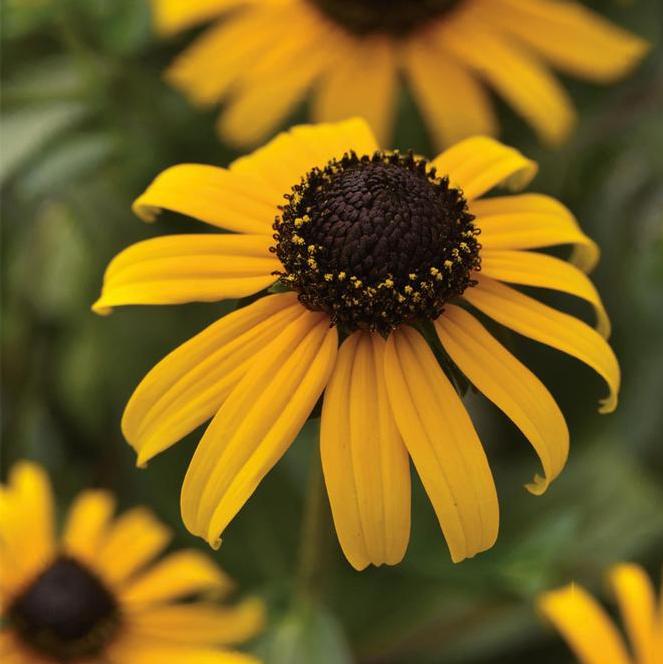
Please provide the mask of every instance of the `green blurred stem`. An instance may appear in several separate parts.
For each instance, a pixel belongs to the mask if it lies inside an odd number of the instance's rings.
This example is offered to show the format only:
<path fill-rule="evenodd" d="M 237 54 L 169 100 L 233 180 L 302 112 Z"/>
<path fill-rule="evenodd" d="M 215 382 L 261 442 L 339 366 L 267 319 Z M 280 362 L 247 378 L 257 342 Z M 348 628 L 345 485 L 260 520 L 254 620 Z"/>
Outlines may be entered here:
<path fill-rule="evenodd" d="M 317 600 L 321 592 L 322 588 L 326 546 L 330 533 L 329 510 L 326 501 L 322 471 L 319 455 L 314 452 L 312 456 L 303 516 L 295 594 L 298 599 L 309 602 Z"/>

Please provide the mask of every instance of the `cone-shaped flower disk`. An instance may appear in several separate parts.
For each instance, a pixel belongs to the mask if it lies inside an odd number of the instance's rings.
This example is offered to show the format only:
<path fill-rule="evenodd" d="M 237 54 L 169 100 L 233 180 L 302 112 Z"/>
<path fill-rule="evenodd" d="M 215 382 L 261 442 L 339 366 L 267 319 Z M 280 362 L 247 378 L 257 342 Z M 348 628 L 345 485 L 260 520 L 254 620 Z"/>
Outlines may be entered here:
<path fill-rule="evenodd" d="M 604 378 L 610 389 L 599 410 L 614 410 L 620 381 L 618 363 L 606 340 L 609 323 L 597 292 L 585 274 L 597 260 L 597 246 L 583 234 L 570 212 L 550 197 L 532 194 L 481 199 L 495 185 L 523 188 L 535 174 L 536 165 L 515 150 L 483 136 L 465 140 L 432 160 L 381 150 L 364 120 L 335 124 L 296 127 L 226 169 L 200 165 L 179 165 L 164 171 L 135 203 L 135 212 L 149 221 L 164 207 L 236 233 L 164 236 L 131 246 L 110 262 L 95 310 L 101 314 L 124 304 L 171 304 L 261 295 L 252 303 L 222 318 L 170 354 L 144 377 L 125 410 L 122 428 L 142 464 L 212 417 L 184 480 L 181 505 L 186 527 L 217 547 L 221 533 L 291 444 L 325 389 L 321 428 L 322 463 L 337 532 L 346 557 L 357 568 L 401 561 L 409 538 L 410 456 L 431 499 L 455 562 L 492 547 L 498 531 L 498 501 L 486 456 L 467 412 L 437 357 L 459 370 L 521 429 L 540 457 L 544 471 L 528 487 L 541 494 L 565 465 L 569 437 L 563 416 L 545 386 L 488 331 L 469 309 L 584 361 Z M 563 291 L 588 301 L 597 313 L 597 330 L 520 292 L 503 282 Z M 573 244 L 575 265 L 528 249 Z"/>
<path fill-rule="evenodd" d="M 645 42 L 614 25 L 576 2 L 553 0 L 152 0 L 156 27 L 163 36 L 221 17 L 176 59 L 166 74 L 169 81 L 202 107 L 226 101 L 218 126 L 222 138 L 240 145 L 255 144 L 267 137 L 312 90 L 312 117 L 317 121 L 335 121 L 354 115 L 366 116 L 381 141 L 388 142 L 395 117 L 400 74 L 405 78 L 440 149 L 472 134 L 495 135 L 497 123 L 488 88 L 493 90 L 533 127 L 543 141 L 554 145 L 565 139 L 574 124 L 573 104 L 550 68 L 594 82 L 607 83 L 622 77 L 638 63 L 647 49 Z"/>
<path fill-rule="evenodd" d="M 41 467 L 24 461 L 13 467 L 7 486 L 0 487 L 0 544 L 2 623 L 0 630 L 0 660 L 5 664 L 184 664 L 258 664 L 258 659 L 227 648 L 250 638 L 260 631 L 265 617 L 262 601 L 250 598 L 229 609 L 211 601 L 226 595 L 233 586 L 229 578 L 206 556 L 194 550 L 181 550 L 154 561 L 171 539 L 167 529 L 144 508 L 134 508 L 113 519 L 114 500 L 107 491 L 84 491 L 75 501 L 67 517 L 61 538 L 55 534 L 53 497 L 48 479 Z"/>
<path fill-rule="evenodd" d="M 626 645 L 619 629 L 613 624 L 609 615 L 587 591 L 575 584 L 542 594 L 538 601 L 539 610 L 560 632 L 576 656 L 580 664 L 661 664 L 663 660 L 663 593 L 658 601 L 652 584 L 645 571 L 636 564 L 624 563 L 615 566 L 609 571 L 608 579 L 619 609 L 630 644 Z"/>

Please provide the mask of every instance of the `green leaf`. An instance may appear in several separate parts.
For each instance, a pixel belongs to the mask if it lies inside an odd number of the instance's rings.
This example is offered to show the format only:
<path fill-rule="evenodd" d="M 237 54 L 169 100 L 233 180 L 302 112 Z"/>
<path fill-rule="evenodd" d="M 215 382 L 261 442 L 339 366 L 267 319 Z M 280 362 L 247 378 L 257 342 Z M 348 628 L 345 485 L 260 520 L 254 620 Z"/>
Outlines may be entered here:
<path fill-rule="evenodd" d="M 45 205 L 31 224 L 25 224 L 12 242 L 8 267 L 8 284 L 11 293 L 25 298 L 41 316 L 47 318 L 62 319 L 80 312 L 83 299 L 87 294 L 85 290 L 87 276 L 91 268 L 89 261 L 89 247 L 74 216 L 66 205 L 54 202 Z"/>
<path fill-rule="evenodd" d="M 0 23 L 1 32 L 3 40 L 17 39 L 41 28 L 52 19 L 54 3 L 48 0 L 33 0 L 33 2 L 27 2 L 19 0 L 4 0 L 2 4 L 2 19 Z"/>
<path fill-rule="evenodd" d="M 112 153 L 116 145 L 115 141 L 109 136 L 97 134 L 71 137 L 61 144 L 54 146 L 42 156 L 41 160 L 22 178 L 19 184 L 20 190 L 26 197 L 33 197 L 54 191 L 91 173 L 103 163 Z"/>
<path fill-rule="evenodd" d="M 60 55 L 44 58 L 22 65 L 3 86 L 3 103 L 5 108 L 21 104 L 26 107 L 29 103 L 63 101 L 71 100 L 72 96 L 82 94 L 85 84 L 80 69 L 76 67 L 73 58 L 67 55 Z"/>
<path fill-rule="evenodd" d="M 83 116 L 86 108 L 81 104 L 74 102 L 60 102 L 43 106 L 12 110 L 4 113 L 2 119 L 2 142 L 3 148 L 0 160 L 0 184 L 13 174 L 28 159 L 38 150 L 42 148 L 47 142 L 62 132 L 76 124 Z"/>
<path fill-rule="evenodd" d="M 341 628 L 335 618 L 325 608 L 302 603 L 282 619 L 258 647 L 258 653 L 268 664 L 351 664 L 353 660 L 350 649 Z"/>

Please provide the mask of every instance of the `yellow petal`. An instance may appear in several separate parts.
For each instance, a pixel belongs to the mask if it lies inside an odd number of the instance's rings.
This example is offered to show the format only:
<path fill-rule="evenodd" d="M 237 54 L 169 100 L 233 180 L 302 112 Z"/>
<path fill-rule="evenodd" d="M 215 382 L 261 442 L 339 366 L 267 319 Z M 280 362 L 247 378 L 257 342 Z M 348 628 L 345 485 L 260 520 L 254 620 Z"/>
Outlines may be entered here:
<path fill-rule="evenodd" d="M 174 643 L 168 639 L 147 639 L 139 634 L 125 634 L 122 639 L 118 639 L 108 648 L 107 659 L 110 664 L 255 664 L 261 664 L 260 660 L 249 654 L 209 647 L 190 646 Z"/>
<path fill-rule="evenodd" d="M 319 155 L 323 147 L 312 142 L 299 140 L 292 130 L 279 134 L 265 145 L 248 155 L 233 162 L 230 167 L 232 172 L 245 173 L 281 192 L 280 203 L 287 203 L 283 195 L 291 193 L 293 186 L 300 183 L 305 174 L 321 161 Z M 321 132 L 320 139 L 324 138 Z"/>
<path fill-rule="evenodd" d="M 539 609 L 553 624 L 567 642 L 571 649 L 582 664 L 632 664 L 620 635 L 608 616 L 598 603 L 582 587 L 571 584 L 560 589 L 548 592 L 539 597 L 537 604 Z"/>
<path fill-rule="evenodd" d="M 21 642 L 19 636 L 13 630 L 7 629 L 0 630 L 0 661 L 4 664 L 50 664 L 50 662 L 40 657 L 36 657 L 30 652 L 25 647 Z"/>
<path fill-rule="evenodd" d="M 214 604 L 200 603 L 153 607 L 131 615 L 132 629 L 147 639 L 163 639 L 175 644 L 206 645 L 228 645 L 241 643 L 255 636 L 263 627 L 265 620 L 265 608 L 263 602 L 257 599 L 248 599 L 234 607 L 220 607 Z"/>
<path fill-rule="evenodd" d="M 656 658 L 656 650 L 657 610 L 655 593 L 652 583 L 644 570 L 638 565 L 625 563 L 617 565 L 610 570 L 609 577 L 610 583 L 614 590 L 627 633 L 629 637 L 636 661 L 640 664 L 659 664 Z"/>
<path fill-rule="evenodd" d="M 558 68 L 573 75 L 605 83 L 611 82 L 627 74 L 639 62 L 649 49 L 647 42 L 613 24 L 577 2 L 562 2 L 546 0 L 503 0 L 495 1 L 491 0 L 484 5 L 487 20 L 513 35 L 539 53 Z"/>
<path fill-rule="evenodd" d="M 232 586 L 231 580 L 209 557 L 198 551 L 192 550 L 184 550 L 173 553 L 130 580 L 121 592 L 121 600 L 126 606 L 138 607 L 146 605 L 168 603 L 176 599 L 201 593 L 213 593 L 218 596 L 227 592 Z"/>
<path fill-rule="evenodd" d="M 144 508 L 133 508 L 123 514 L 108 528 L 108 532 L 97 553 L 96 564 L 105 579 L 112 584 L 124 582 L 134 573 L 151 561 L 169 542 L 171 535 L 167 528 L 154 517 L 151 512 Z"/>
<path fill-rule="evenodd" d="M 436 144 L 440 148 L 452 145 L 459 140 L 476 135 L 493 135 L 497 133 L 497 122 L 489 96 L 477 78 L 458 62 L 438 44 L 422 35 L 418 35 L 408 43 L 404 56 L 407 77 Z"/>
<path fill-rule="evenodd" d="M 462 62 L 471 68 L 484 79 L 532 126 L 543 141 L 555 145 L 561 143 L 569 134 L 575 121 L 575 113 L 567 93 L 547 67 L 540 62 L 534 53 L 518 42 L 502 35 L 487 22 L 481 20 L 481 7 L 477 7 L 478 19 L 468 14 L 448 23 L 444 32 L 444 45 Z"/>
<path fill-rule="evenodd" d="M 11 602 L 12 598 L 19 592 L 21 587 L 32 578 L 32 571 L 25 575 L 19 570 L 16 574 L 8 575 L 6 573 L 0 576 L 0 611 Z M 0 538 L 0 569 L 5 570 L 14 568 L 13 552 L 1 536 Z M 1 504 L 3 499 L 0 493 L 0 516 L 5 509 Z"/>
<path fill-rule="evenodd" d="M 282 34 L 282 39 L 274 41 L 252 64 L 244 73 L 241 80 L 220 117 L 217 128 L 222 138 L 232 145 L 253 145 L 259 143 L 279 125 L 302 99 L 315 80 L 334 62 L 337 53 L 327 45 L 334 38 L 333 29 L 330 23 L 321 21 L 317 13 L 303 4 L 293 4 L 290 29 Z"/>
<path fill-rule="evenodd" d="M 313 166 L 322 167 L 332 158 L 338 158 L 347 152 L 354 151 L 359 155 L 371 155 L 380 148 L 373 131 L 363 117 L 354 117 L 340 122 L 309 125 L 299 125 L 290 129 L 289 133 L 302 145 L 306 145 L 309 150 L 315 150 L 314 156 L 316 160 Z"/>
<path fill-rule="evenodd" d="M 491 548 L 496 540 L 499 522 L 498 502 L 492 475 L 483 449 L 470 419 L 460 399 L 440 368 L 434 355 L 419 333 L 407 326 L 392 333 L 387 342 L 385 356 L 385 374 L 390 403 L 399 430 L 437 515 L 454 563 Z"/>
<path fill-rule="evenodd" d="M 62 548 L 71 555 L 87 562 L 95 562 L 97 554 L 103 538 L 107 531 L 115 509 L 115 500 L 109 492 L 98 490 L 88 490 L 78 496 L 69 510 L 62 538 Z"/>
<path fill-rule="evenodd" d="M 183 92 L 195 105 L 208 106 L 221 100 L 242 77 L 244 72 L 266 51 L 272 47 L 274 34 L 286 34 L 292 21 L 292 11 L 286 11 L 270 0 L 254 0 L 249 6 L 226 17 L 206 30 L 187 48 L 177 56 L 166 72 L 166 78 L 169 83 Z M 175 0 L 181 7 L 195 4 Z"/>
<path fill-rule="evenodd" d="M 563 205 L 551 197 L 539 194 L 520 194 L 522 195 L 490 198 L 473 201 L 470 206 L 470 210 L 476 217 L 475 223 L 481 230 L 480 242 L 484 249 L 527 249 L 566 244 L 574 245 L 574 253 L 569 261 L 585 272 L 590 272 L 598 262 L 599 250 L 596 244 L 582 232 L 572 213 Z"/>
<path fill-rule="evenodd" d="M 333 367 L 337 346 L 336 328 L 330 328 L 327 316 L 302 309 L 302 314 L 257 355 L 249 370 L 223 404 L 200 442 L 187 472 L 182 490 L 181 508 L 185 524 L 192 533 L 205 537 L 216 548 L 220 543 L 220 534 L 254 491 L 262 479 L 282 456 L 299 432 L 323 390 Z"/>
<path fill-rule="evenodd" d="M 481 254 L 481 273 L 491 278 L 516 284 L 546 288 L 568 293 L 585 300 L 593 306 L 597 319 L 596 329 L 605 339 L 610 336 L 610 321 L 596 288 L 583 272 L 566 262 L 557 258 L 543 254 L 520 251 L 496 250 L 483 250 Z"/>
<path fill-rule="evenodd" d="M 139 384 L 128 403 L 122 419 L 122 429 L 126 438 L 138 453 L 137 465 L 143 466 L 153 457 L 189 433 L 214 415 L 234 387 L 246 372 L 255 355 L 302 312 L 295 293 L 286 293 L 261 298 L 250 305 L 228 314 L 173 351 L 154 367 Z"/>
<path fill-rule="evenodd" d="M 268 249 L 275 241 L 267 236 L 199 234 L 157 237 L 131 245 L 112 260 L 106 272 L 101 297 L 93 304 L 93 311 L 103 315 L 110 314 L 114 306 L 144 304 L 177 304 L 199 301 L 207 302 L 252 295 L 270 286 L 277 278 L 272 274 L 282 266 L 277 258 L 269 253 Z"/>
<path fill-rule="evenodd" d="M 54 507 L 50 483 L 47 475 L 43 468 L 33 462 L 19 461 L 9 471 L 8 486 L 2 488 L 0 495 L 0 539 L 4 556 L 12 561 L 12 573 L 10 579 L 3 579 L 3 589 L 7 591 L 27 582 L 49 562 L 55 554 Z"/>
<path fill-rule="evenodd" d="M 225 169 L 201 164 L 181 164 L 169 168 L 162 172 L 136 200 L 133 205 L 134 212 L 144 221 L 152 222 L 163 208 L 189 216 L 214 226 L 241 233 L 271 236 L 276 209 L 281 192 L 270 192 L 264 184 L 249 176 L 231 172 Z"/>
<path fill-rule="evenodd" d="M 409 540 L 410 524 L 410 480 L 409 459 L 391 412 L 384 377 L 384 341 L 378 335 L 357 331 L 349 337 L 340 348 L 336 365 L 325 394 L 322 413 L 320 442 L 323 471 L 339 541 L 348 560 L 359 571 L 368 565 L 396 564 L 402 560 Z"/>
<path fill-rule="evenodd" d="M 231 8 L 247 4 L 247 0 L 197 0 L 193 2 L 182 2 L 182 0 L 151 0 L 152 15 L 155 27 L 161 35 L 169 35 L 216 17 L 224 11 Z"/>
<path fill-rule="evenodd" d="M 110 263 L 106 272 L 106 279 L 113 283 L 124 284 L 136 280 L 143 270 L 146 274 L 159 273 L 159 269 L 150 269 L 150 261 L 182 260 L 193 259 L 204 265 L 208 258 L 227 261 L 229 266 L 222 265 L 224 272 L 238 276 L 244 276 L 255 272 L 254 265 L 263 265 L 259 261 L 275 260 L 269 249 L 274 243 L 273 238 L 267 235 L 215 234 L 186 234 L 162 236 L 136 243 L 116 256 Z M 172 274 L 176 277 L 181 270 L 176 270 Z M 273 264 L 265 265 L 269 269 Z"/>
<path fill-rule="evenodd" d="M 486 277 L 476 274 L 477 286 L 466 290 L 463 296 L 469 302 L 491 318 L 523 335 L 553 347 L 578 359 L 594 369 L 607 383 L 610 391 L 608 396 L 600 402 L 599 413 L 610 413 L 616 409 L 620 382 L 620 368 L 614 353 L 604 338 L 589 326 L 572 316 L 558 311 L 503 284 Z"/>
<path fill-rule="evenodd" d="M 537 164 L 525 157 L 518 151 L 490 138 L 478 136 L 463 140 L 441 154 L 433 160 L 432 165 L 436 167 L 439 176 L 448 176 L 452 185 L 461 189 L 466 199 L 470 201 L 480 196 L 496 186 L 505 186 L 512 190 L 518 190 L 527 186 L 537 172 Z"/>
<path fill-rule="evenodd" d="M 563 416 L 554 399 L 538 378 L 521 363 L 503 346 L 470 314 L 459 306 L 447 305 L 443 314 L 434 323 L 439 338 L 444 348 L 454 362 L 465 375 L 483 394 L 500 408 L 519 428 L 531 443 L 542 461 L 543 477 L 536 475 L 532 483 L 527 486 L 528 490 L 538 495 L 546 490 L 550 482 L 556 478 L 564 466 L 568 455 L 569 433 Z"/>
<path fill-rule="evenodd" d="M 280 134 L 265 145 L 252 153 L 233 162 L 230 167 L 233 173 L 244 174 L 262 182 L 281 192 L 281 202 L 285 193 L 289 193 L 294 185 L 299 183 L 304 175 L 315 167 L 322 168 L 333 158 L 339 158 L 352 149 L 360 155 L 371 154 L 378 149 L 378 144 L 370 128 L 363 118 L 352 118 L 343 122 L 296 126 Z"/>
<path fill-rule="evenodd" d="M 340 44 L 336 46 L 341 54 L 337 63 L 327 71 L 321 80 L 314 99 L 312 111 L 314 118 L 319 121 L 336 121 L 360 115 L 366 119 L 381 143 L 386 144 L 391 133 L 394 117 L 397 82 L 397 67 L 394 50 L 391 40 L 378 36 L 360 40 L 352 40 L 348 45 Z M 363 63 L 360 68 L 356 63 Z"/>

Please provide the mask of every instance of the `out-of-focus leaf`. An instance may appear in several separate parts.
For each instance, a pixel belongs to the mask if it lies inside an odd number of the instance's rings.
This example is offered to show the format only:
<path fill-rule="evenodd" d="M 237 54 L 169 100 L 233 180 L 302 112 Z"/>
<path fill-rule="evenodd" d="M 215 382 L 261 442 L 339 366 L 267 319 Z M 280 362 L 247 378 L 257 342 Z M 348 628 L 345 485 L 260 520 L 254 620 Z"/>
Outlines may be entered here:
<path fill-rule="evenodd" d="M 54 0 L 33 0 L 29 3 L 24 0 L 2 0 L 2 21 L 0 21 L 1 34 L 3 39 L 16 39 L 37 30 L 42 27 L 52 18 Z"/>
<path fill-rule="evenodd" d="M 7 111 L 3 114 L 1 135 L 2 149 L 0 156 L 0 183 L 13 174 L 26 160 L 51 139 L 66 129 L 76 124 L 86 114 L 84 105 L 74 102 L 60 102 L 42 106 Z"/>
<path fill-rule="evenodd" d="M 84 81 L 79 70 L 70 56 L 61 55 L 54 57 L 42 58 L 37 63 L 31 62 L 23 66 L 17 71 L 13 72 L 11 78 L 3 86 L 3 103 L 6 107 L 35 102 L 42 100 L 65 100 L 74 95 L 80 95 L 83 91 Z"/>
<path fill-rule="evenodd" d="M 656 550 L 663 542 L 663 520 L 660 515 L 663 493 L 653 478 L 648 478 L 630 455 L 626 446 L 609 440 L 599 440 L 574 457 L 570 466 L 543 497 L 530 496 L 513 482 L 514 490 L 501 499 L 512 508 L 494 549 L 460 565 L 451 565 L 441 546 L 410 553 L 403 566 L 407 575 L 402 588 L 392 583 L 391 588 L 357 594 L 353 609 L 358 619 L 373 607 L 372 629 L 359 630 L 362 651 L 368 661 L 382 661 L 379 657 L 388 652 L 400 653 L 395 662 L 465 661 L 462 657 L 447 660 L 462 644 L 467 662 L 484 651 L 479 646 L 485 633 L 498 634 L 501 624 L 504 629 L 500 643 L 504 653 L 524 635 L 510 634 L 511 614 L 530 604 L 537 593 L 573 578 L 598 583 L 602 571 L 613 562 L 630 559 L 639 551 Z M 477 642 L 476 652 L 466 644 Z M 536 625 L 532 614 L 531 625 Z"/>
<path fill-rule="evenodd" d="M 9 269 L 9 279 L 12 295 L 21 295 L 41 317 L 61 319 L 79 311 L 85 287 L 85 275 L 89 269 L 87 245 L 79 227 L 67 207 L 58 203 L 51 203 L 44 207 L 33 222 L 27 224 L 12 246 Z"/>
<path fill-rule="evenodd" d="M 335 618 L 323 607 L 302 603 L 275 625 L 272 632 L 263 639 L 258 647 L 258 653 L 268 664 L 349 664 L 353 662 L 351 652 L 342 631 Z"/>
<path fill-rule="evenodd" d="M 82 6 L 90 13 L 94 13 L 102 32 L 102 37 L 109 51 L 121 54 L 126 54 L 134 52 L 149 41 L 152 35 L 150 6 L 150 2 L 118 2 L 114 0 L 102 0 L 92 3 L 83 0 Z"/>
<path fill-rule="evenodd" d="M 59 374 L 57 384 L 62 401 L 71 413 L 77 413 L 81 426 L 92 433 L 107 415 L 107 409 L 103 403 L 104 388 L 110 381 L 110 377 L 105 374 L 104 358 L 98 352 L 97 344 L 98 340 L 93 333 L 95 329 L 94 321 L 85 317 L 68 336 L 58 357 L 57 365 Z M 89 394 L 98 395 L 98 399 L 88 399 Z M 94 444 L 93 435 L 91 435 L 90 445 Z M 84 409 L 79 408 L 82 403 L 87 404 Z"/>
<path fill-rule="evenodd" d="M 522 536 L 499 562 L 499 573 L 509 584 L 513 593 L 530 596 L 563 579 L 572 569 L 593 575 L 615 561 L 632 557 L 636 552 L 656 547 L 663 541 L 663 520 L 660 515 L 663 493 L 652 477 L 648 477 L 633 459 L 625 443 L 604 439 L 583 450 L 559 481 L 560 487 L 548 498 L 538 520 L 530 516 L 531 527 L 524 530 Z M 634 522 L 633 514 L 639 515 Z"/>
<path fill-rule="evenodd" d="M 34 197 L 57 190 L 61 186 L 69 184 L 87 176 L 107 158 L 112 154 L 116 146 L 115 142 L 110 136 L 99 134 L 72 137 L 54 146 L 30 169 L 26 176 L 21 178 L 19 185 L 21 193 L 27 197 Z"/>

